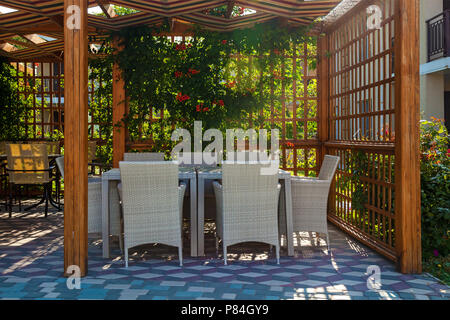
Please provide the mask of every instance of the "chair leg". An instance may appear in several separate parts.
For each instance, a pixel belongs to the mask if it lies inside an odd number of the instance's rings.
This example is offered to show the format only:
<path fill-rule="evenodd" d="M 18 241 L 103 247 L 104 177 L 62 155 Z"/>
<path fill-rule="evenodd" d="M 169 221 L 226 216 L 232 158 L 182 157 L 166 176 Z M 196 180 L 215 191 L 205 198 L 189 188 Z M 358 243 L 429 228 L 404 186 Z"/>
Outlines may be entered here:
<path fill-rule="evenodd" d="M 12 216 L 12 206 L 13 196 L 13 192 L 12 188 L 13 188 L 11 183 L 9 183 L 9 218 L 13 217 Z"/>
<path fill-rule="evenodd" d="M 223 254 L 224 264 L 226 267 L 227 263 L 227 247 L 224 243 L 223 246 Z"/>
<path fill-rule="evenodd" d="M 216 252 L 216 256 L 218 256 L 219 248 L 219 239 L 217 233 L 215 233 L 215 244 Z"/>
<path fill-rule="evenodd" d="M 182 247 L 181 243 L 178 249 L 179 259 L 180 268 L 181 267 L 183 266 L 183 258 L 182 251 Z"/>
<path fill-rule="evenodd" d="M 119 248 L 122 254 L 124 253 L 124 249 L 123 246 L 124 248 L 123 240 L 123 236 L 121 232 L 120 231 L 119 238 Z"/>
<path fill-rule="evenodd" d="M 331 255 L 330 246 L 329 236 L 327 232 L 326 236 L 327 244 L 328 255 Z"/>
<path fill-rule="evenodd" d="M 17 196 L 19 205 L 19 210 L 21 213 L 22 209 L 21 201 L 22 195 L 22 188 L 19 184 L 19 186 L 17 186 L 16 191 Z"/>
<path fill-rule="evenodd" d="M 48 214 L 49 195 L 49 189 L 47 184 L 45 187 L 44 185 L 44 189 L 45 205 L 45 218 L 47 218 Z"/>
<path fill-rule="evenodd" d="M 280 247 L 278 244 L 276 247 L 276 255 L 277 265 L 281 264 L 280 263 Z"/>

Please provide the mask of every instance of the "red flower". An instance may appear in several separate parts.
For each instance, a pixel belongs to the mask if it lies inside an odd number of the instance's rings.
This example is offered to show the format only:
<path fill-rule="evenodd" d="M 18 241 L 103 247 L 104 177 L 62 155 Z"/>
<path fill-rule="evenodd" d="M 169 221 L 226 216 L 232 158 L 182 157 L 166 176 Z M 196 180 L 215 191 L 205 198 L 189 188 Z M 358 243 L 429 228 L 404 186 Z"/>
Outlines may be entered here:
<path fill-rule="evenodd" d="M 277 55 L 280 55 L 280 51 L 278 49 L 274 49 L 274 53 Z"/>
<path fill-rule="evenodd" d="M 292 148 L 294 147 L 294 144 L 290 142 L 288 142 L 287 141 L 286 146 Z"/>
<path fill-rule="evenodd" d="M 179 71 L 175 71 L 175 77 L 178 78 L 183 76 L 183 73 Z"/>
<path fill-rule="evenodd" d="M 183 50 L 182 51 L 186 50 L 186 46 L 183 42 L 183 44 L 177 44 L 175 48 L 177 51 Z"/>
<path fill-rule="evenodd" d="M 448 149 L 447 152 L 447 156 L 450 157 L 450 149 Z"/>
<path fill-rule="evenodd" d="M 181 94 L 183 93 L 179 92 L 176 98 L 178 100 L 176 101 L 183 102 L 190 99 L 191 98 L 187 95 L 183 95 Z"/>
<path fill-rule="evenodd" d="M 188 69 L 188 72 L 194 75 L 200 73 L 200 71 L 195 69 Z"/>
<path fill-rule="evenodd" d="M 229 83 L 225 84 L 226 87 L 231 88 L 235 86 L 236 85 L 236 81 L 235 80 Z"/>
<path fill-rule="evenodd" d="M 197 112 L 200 112 L 201 111 L 201 107 L 202 106 L 198 105 L 196 107 Z"/>
<path fill-rule="evenodd" d="M 227 44 L 227 40 L 223 39 L 225 40 L 222 40 L 222 44 L 224 45 Z"/>
<path fill-rule="evenodd" d="M 209 107 L 206 107 L 202 110 L 206 112 L 209 111 Z"/>
<path fill-rule="evenodd" d="M 224 106 L 224 101 L 223 100 L 219 100 L 218 103 L 220 106 Z"/>

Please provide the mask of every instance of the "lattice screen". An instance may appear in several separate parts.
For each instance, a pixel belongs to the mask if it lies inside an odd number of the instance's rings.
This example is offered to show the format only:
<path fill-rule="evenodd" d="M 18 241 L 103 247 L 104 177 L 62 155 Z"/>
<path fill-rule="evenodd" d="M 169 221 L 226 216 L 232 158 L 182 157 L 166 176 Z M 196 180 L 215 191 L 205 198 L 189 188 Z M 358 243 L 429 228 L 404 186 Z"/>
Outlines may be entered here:
<path fill-rule="evenodd" d="M 336 22 L 328 35 L 330 52 L 330 73 L 329 77 L 330 93 L 329 99 L 330 113 L 330 141 L 327 152 L 338 155 L 342 160 L 336 177 L 336 184 L 331 193 L 330 218 L 339 225 L 356 234 L 359 239 L 372 246 L 390 258 L 395 259 L 395 223 L 393 198 L 394 186 L 394 144 L 395 136 L 394 119 L 395 111 L 394 84 L 395 80 L 393 59 L 394 25 L 394 0 L 373 1 L 383 12 L 381 28 L 368 30 L 366 8 L 361 8 L 344 19 Z M 364 205 L 364 209 L 359 208 L 359 204 Z"/>
<path fill-rule="evenodd" d="M 316 164 L 318 141 L 318 117 L 319 113 L 317 99 L 317 77 L 314 65 L 317 57 L 317 49 L 315 45 L 305 44 L 286 52 L 286 65 L 272 66 L 271 72 L 275 75 L 270 88 L 270 103 L 264 106 L 258 115 L 250 114 L 248 122 L 242 124 L 243 128 L 266 129 L 276 128 L 280 130 L 280 147 L 282 148 L 281 167 L 292 172 L 297 175 L 313 176 L 317 175 L 318 169 Z M 236 83 L 240 81 L 240 76 L 243 72 L 254 74 L 255 80 L 259 77 L 261 71 L 255 70 L 252 61 L 256 57 L 236 55 L 232 60 L 230 67 L 234 70 Z M 128 138 L 127 145 L 129 150 L 147 150 L 152 149 L 152 136 L 138 135 Z M 160 124 L 165 115 L 164 111 L 156 112 L 151 108 L 146 122 L 156 130 L 162 130 Z M 257 126 L 259 116 L 264 119 L 264 125 Z M 173 41 L 184 41 L 183 37 L 177 37 Z M 294 77 L 295 72 L 299 77 Z"/>

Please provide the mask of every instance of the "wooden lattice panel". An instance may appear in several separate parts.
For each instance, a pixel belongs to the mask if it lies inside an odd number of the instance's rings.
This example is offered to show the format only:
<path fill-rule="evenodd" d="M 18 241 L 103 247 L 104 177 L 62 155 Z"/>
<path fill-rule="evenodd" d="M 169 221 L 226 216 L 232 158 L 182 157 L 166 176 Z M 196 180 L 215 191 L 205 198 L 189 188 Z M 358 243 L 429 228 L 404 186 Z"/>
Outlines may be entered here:
<path fill-rule="evenodd" d="M 318 122 L 319 108 L 317 94 L 317 72 L 313 66 L 317 56 L 317 49 L 315 45 L 306 43 L 285 53 L 285 61 L 284 65 L 272 66 L 270 71 L 274 76 L 270 86 L 270 100 L 268 104 L 264 105 L 259 114 L 250 114 L 247 122 L 241 124 L 244 129 L 252 128 L 256 130 L 263 129 L 280 129 L 281 167 L 286 170 L 292 171 L 295 175 L 310 176 L 317 176 L 318 168 L 317 163 L 319 142 L 318 137 Z M 243 72 L 255 74 L 255 78 L 259 77 L 261 72 L 253 69 L 254 64 L 252 60 L 258 57 L 235 55 L 230 64 L 236 75 L 235 81 L 239 83 L 239 75 Z M 153 134 L 146 136 L 140 126 L 137 134 L 128 135 L 127 146 L 128 150 L 154 150 Z M 151 126 L 156 130 L 161 130 L 162 121 L 165 117 L 165 111 L 156 111 L 151 107 L 144 126 Z M 176 37 L 172 41 L 184 41 L 184 37 Z M 257 119 L 264 118 L 264 124 L 259 125 Z"/>
<path fill-rule="evenodd" d="M 336 178 L 330 197 L 329 216 L 332 221 L 355 235 L 361 240 L 395 261 L 395 221 L 393 197 L 394 193 L 394 178 L 395 106 L 394 89 L 395 85 L 394 64 L 394 0 L 385 1 L 366 1 L 331 26 L 327 35 L 329 50 L 329 129 L 330 141 L 326 144 L 328 153 L 338 155 L 341 159 Z M 369 5 L 376 5 L 382 12 L 380 28 L 368 29 L 368 15 L 366 10 Z M 365 209 L 359 209 L 361 203 Z"/>

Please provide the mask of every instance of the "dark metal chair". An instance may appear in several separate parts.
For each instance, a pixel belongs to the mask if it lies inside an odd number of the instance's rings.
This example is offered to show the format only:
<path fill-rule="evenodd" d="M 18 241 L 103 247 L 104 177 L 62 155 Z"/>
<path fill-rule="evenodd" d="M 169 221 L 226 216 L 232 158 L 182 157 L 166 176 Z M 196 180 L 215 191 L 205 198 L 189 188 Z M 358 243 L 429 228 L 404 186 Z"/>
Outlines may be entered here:
<path fill-rule="evenodd" d="M 59 205 L 52 200 L 51 192 L 52 183 L 55 179 L 52 173 L 55 167 L 49 167 L 48 152 L 46 144 L 10 144 L 6 146 L 7 164 L 6 170 L 9 177 L 9 217 L 12 217 L 12 209 L 13 187 L 19 187 L 26 185 L 41 185 L 44 187 L 43 196 L 39 202 L 25 209 L 26 211 L 36 207 L 45 202 L 45 218 L 48 214 L 48 207 L 49 203 L 59 210 Z"/>

